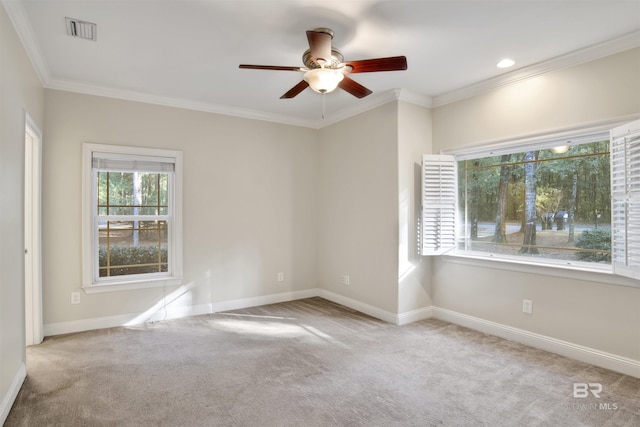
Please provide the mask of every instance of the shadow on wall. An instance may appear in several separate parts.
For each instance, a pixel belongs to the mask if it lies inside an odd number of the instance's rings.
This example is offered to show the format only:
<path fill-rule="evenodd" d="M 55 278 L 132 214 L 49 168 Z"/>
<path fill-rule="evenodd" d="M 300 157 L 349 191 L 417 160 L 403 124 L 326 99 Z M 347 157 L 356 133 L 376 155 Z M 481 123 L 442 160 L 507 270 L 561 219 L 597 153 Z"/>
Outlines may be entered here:
<path fill-rule="evenodd" d="M 259 288 L 265 286 L 263 278 L 262 257 L 258 248 L 245 246 L 230 249 L 226 254 L 221 254 L 208 262 L 212 267 L 205 270 L 196 279 L 169 291 L 165 287 L 163 296 L 153 305 L 127 322 L 124 326 L 130 326 L 147 322 L 165 320 L 195 315 L 211 313 L 214 307 L 213 301 L 223 301 L 249 295 L 254 291 L 267 291 Z"/>

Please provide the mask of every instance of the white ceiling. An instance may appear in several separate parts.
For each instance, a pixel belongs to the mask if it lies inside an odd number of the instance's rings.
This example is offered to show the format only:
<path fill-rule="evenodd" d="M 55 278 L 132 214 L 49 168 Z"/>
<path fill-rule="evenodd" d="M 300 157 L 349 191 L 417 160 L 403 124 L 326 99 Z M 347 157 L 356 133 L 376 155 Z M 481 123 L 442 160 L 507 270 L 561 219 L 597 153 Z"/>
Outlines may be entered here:
<path fill-rule="evenodd" d="M 396 98 L 429 106 L 442 104 L 534 74 L 589 60 L 640 45 L 640 0 L 423 0 L 131 0 L 127 1 L 2 0 L 45 87 L 122 98 L 314 127 L 321 126 Z M 302 72 L 238 69 L 240 63 L 271 65 L 302 66 L 301 55 L 308 47 L 305 31 L 319 27 L 334 29 L 333 45 L 341 50 L 347 60 L 406 55 L 408 71 L 353 74 L 352 78 L 375 92 L 361 101 L 340 89 L 326 96 L 326 119 L 321 119 L 322 96 L 308 89 L 293 99 L 282 100 L 278 98 L 302 79 Z M 94 22 L 98 25 L 96 42 L 67 36 L 64 17 Z M 496 63 L 507 56 L 517 62 L 511 70 L 497 69 Z"/>

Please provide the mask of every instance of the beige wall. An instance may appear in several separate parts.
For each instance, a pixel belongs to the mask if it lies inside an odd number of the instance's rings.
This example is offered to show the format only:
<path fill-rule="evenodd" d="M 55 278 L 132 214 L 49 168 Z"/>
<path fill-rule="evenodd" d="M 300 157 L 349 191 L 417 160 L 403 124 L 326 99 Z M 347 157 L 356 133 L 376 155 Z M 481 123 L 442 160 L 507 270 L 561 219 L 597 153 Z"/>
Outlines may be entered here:
<path fill-rule="evenodd" d="M 595 280 L 556 277 L 550 271 L 540 268 L 540 274 L 495 268 L 495 263 L 487 262 L 480 266 L 447 257 L 434 259 L 433 301 L 436 306 L 633 359 L 640 360 L 640 288 L 599 283 Z M 564 128 L 640 114 L 640 49 L 634 49 L 616 55 L 544 75 L 438 108 L 433 110 L 434 152 L 495 140 Z M 522 314 L 522 299 L 534 300 L 533 315 Z"/>
<path fill-rule="evenodd" d="M 640 49 L 634 49 L 625 52 L 569 68 L 545 74 L 483 94 L 433 109 L 434 152 L 508 138 L 550 131 L 638 113 L 640 101 L 640 80 L 639 76 Z"/>
<path fill-rule="evenodd" d="M 284 292 L 322 288 L 393 314 L 429 306 L 429 261 L 416 256 L 415 247 L 416 183 L 416 167 L 423 152 L 430 150 L 430 110 L 396 101 L 318 131 L 309 129 L 52 90 L 46 90 L 46 123 L 47 145 L 44 155 L 44 252 L 44 323 L 55 324 L 146 312 L 174 289 L 163 288 L 84 295 L 80 305 L 70 305 L 70 292 L 80 291 L 82 266 L 81 227 L 81 150 L 83 142 L 103 143 L 184 150 L 184 264 L 186 290 L 172 303 L 170 308 L 199 306 L 218 302 L 264 296 Z M 399 282 L 399 260 L 416 268 Z M 399 224 L 399 208 L 407 202 L 405 224 Z M 404 250 L 399 254 L 399 226 L 404 226 Z M 278 271 L 285 272 L 285 283 L 277 283 L 275 279 Z M 350 286 L 339 283 L 342 275 L 350 275 Z M 399 293 L 403 295 L 402 308 L 398 306 Z M 403 122 L 403 131 L 398 130 L 398 121 Z"/>
<path fill-rule="evenodd" d="M 421 173 L 422 155 L 432 152 L 432 134 L 431 111 L 427 108 L 404 102 L 398 102 L 398 188 L 399 218 L 398 289 L 398 313 L 405 313 L 431 306 L 431 258 L 419 255 L 416 238 L 418 231 L 417 221 L 421 215 Z"/>
<path fill-rule="evenodd" d="M 318 286 L 324 289 L 392 313 L 397 313 L 398 253 L 398 199 L 397 102 L 393 102 L 319 130 L 319 158 L 318 217 Z M 341 284 L 339 278 L 344 275 L 350 275 L 350 285 Z"/>
<path fill-rule="evenodd" d="M 5 398 L 25 361 L 24 262 L 24 163 L 25 113 L 29 114 L 39 128 L 43 128 L 44 91 L 2 6 L 0 8 L 0 403 Z M 0 424 L 4 411 L 9 408 L 0 407 Z"/>
<path fill-rule="evenodd" d="M 70 305 L 70 292 L 79 290 L 81 285 L 81 161 L 82 143 L 87 142 L 182 150 L 184 158 L 184 283 L 187 288 L 172 305 L 187 307 L 312 288 L 316 285 L 316 184 L 318 171 L 316 131 L 310 129 L 73 93 L 46 90 L 46 148 L 44 154 L 43 221 L 44 266 L 44 324 L 145 312 L 174 289 L 159 288 L 87 295 L 83 293 L 81 305 Z M 285 272 L 285 281 L 279 284 L 276 279 L 279 271 Z"/>

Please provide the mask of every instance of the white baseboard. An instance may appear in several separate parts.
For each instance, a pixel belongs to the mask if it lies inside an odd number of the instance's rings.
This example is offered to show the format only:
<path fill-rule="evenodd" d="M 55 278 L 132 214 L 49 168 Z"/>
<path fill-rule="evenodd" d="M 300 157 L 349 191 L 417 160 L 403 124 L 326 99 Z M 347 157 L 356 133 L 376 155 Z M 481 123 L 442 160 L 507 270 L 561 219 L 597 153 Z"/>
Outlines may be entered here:
<path fill-rule="evenodd" d="M 0 403 L 0 425 L 3 425 L 6 420 L 24 381 L 26 378 L 26 368 L 25 363 L 21 363 L 9 388 L 6 393 L 3 397 Z"/>
<path fill-rule="evenodd" d="M 213 312 L 217 312 L 241 309 L 245 308 L 278 303 L 319 296 L 319 289 L 315 288 L 301 291 L 292 291 L 255 297 L 245 298 L 234 300 L 224 301 L 213 303 Z"/>
<path fill-rule="evenodd" d="M 240 309 L 319 296 L 384 321 L 398 325 L 402 325 L 427 318 L 432 317 L 432 307 L 428 307 L 401 314 L 392 313 L 348 297 L 318 288 L 314 288 L 306 290 L 286 292 L 275 294 L 217 302 L 192 306 L 169 305 L 165 306 L 160 302 L 145 312 L 129 314 L 83 319 L 73 321 L 50 323 L 44 325 L 44 336 L 51 336 L 107 328 L 140 324 L 145 322 L 167 320 L 217 312 Z"/>
<path fill-rule="evenodd" d="M 44 324 L 44 336 L 49 336 L 105 328 L 138 324 L 147 321 L 169 320 L 178 318 L 277 303 L 318 296 L 387 322 L 399 325 L 403 325 L 424 319 L 434 318 L 460 325 L 478 331 L 514 341 L 550 352 L 640 378 L 640 361 L 635 360 L 542 335 L 438 307 L 431 306 L 399 314 L 393 313 L 339 294 L 318 288 L 296 291 L 190 306 L 180 306 L 154 307 L 147 312 L 142 313 L 85 319 L 75 321 Z"/>
<path fill-rule="evenodd" d="M 113 327 L 122 326 L 126 324 L 137 316 L 133 314 L 128 314 L 124 315 L 119 315 L 85 319 L 71 321 L 51 323 L 44 324 L 44 335 L 45 337 L 65 334 Z"/>
<path fill-rule="evenodd" d="M 415 322 L 420 320 L 432 318 L 434 315 L 433 311 L 434 307 L 432 306 L 426 307 L 408 312 L 398 314 L 396 324 L 399 325 L 403 325 Z"/>
<path fill-rule="evenodd" d="M 175 305 L 170 304 L 165 307 L 163 303 L 159 303 L 145 312 L 85 319 L 65 322 L 48 323 L 44 325 L 44 336 L 51 336 L 121 326 L 130 326 L 147 322 L 174 319 L 223 311 L 239 309 L 318 296 L 318 289 L 313 289 L 287 292 L 255 297 L 189 306 Z"/>
<path fill-rule="evenodd" d="M 381 309 L 379 308 L 345 296 L 322 289 L 318 289 L 318 296 L 328 300 L 347 307 L 389 323 L 398 324 L 398 315 Z"/>
<path fill-rule="evenodd" d="M 640 361 L 631 359 L 583 346 L 516 328 L 478 318 L 442 308 L 432 307 L 433 317 L 442 320 L 482 332 L 521 343 L 536 348 L 594 365 L 635 377 L 640 378 Z"/>
<path fill-rule="evenodd" d="M 398 325 L 405 325 L 417 321 L 433 317 L 433 306 L 426 307 L 408 312 L 396 314 L 345 296 L 321 289 L 318 289 L 318 296 L 328 300 L 342 305 L 384 321 Z"/>

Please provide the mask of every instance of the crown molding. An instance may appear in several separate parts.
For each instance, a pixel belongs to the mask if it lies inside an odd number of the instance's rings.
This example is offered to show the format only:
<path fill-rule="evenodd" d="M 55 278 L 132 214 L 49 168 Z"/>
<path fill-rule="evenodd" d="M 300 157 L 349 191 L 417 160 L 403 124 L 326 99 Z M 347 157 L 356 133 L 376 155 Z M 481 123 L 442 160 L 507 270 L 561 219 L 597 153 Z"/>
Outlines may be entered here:
<path fill-rule="evenodd" d="M 231 107 L 223 105 L 200 102 L 185 99 L 155 95 L 128 90 L 123 90 L 100 86 L 94 84 L 56 79 L 49 79 L 48 84 L 44 86 L 49 89 L 111 98 L 204 112 L 250 119 L 273 122 L 281 124 L 318 129 L 328 126 L 391 102 L 398 100 L 430 108 L 431 98 L 426 96 L 399 89 L 395 89 L 379 93 L 374 96 L 369 96 L 348 107 L 332 113 L 323 119 L 298 119 L 285 115 L 280 115 L 257 110 Z"/>
<path fill-rule="evenodd" d="M 431 108 L 433 105 L 433 98 L 430 96 L 410 91 L 405 89 L 401 89 L 398 96 L 398 100 L 409 103 L 428 108 Z"/>
<path fill-rule="evenodd" d="M 55 89 L 161 105 L 170 107 L 181 108 L 290 125 L 318 129 L 328 126 L 378 107 L 390 102 L 399 100 L 428 108 L 434 108 L 488 92 L 495 89 L 548 73 L 598 59 L 640 46 L 640 30 L 623 36 L 563 55 L 452 91 L 433 97 L 403 89 L 394 89 L 369 96 L 350 106 L 335 112 L 323 119 L 295 119 L 289 116 L 274 114 L 262 111 L 199 102 L 183 99 L 147 94 L 126 90 L 120 90 L 83 83 L 51 79 L 46 66 L 39 55 L 29 55 L 45 87 Z M 27 43 L 33 37 L 25 37 L 22 43 Z M 32 56 L 37 56 L 35 62 Z M 8 0 L 0 0 L 4 3 Z"/>
<path fill-rule="evenodd" d="M 85 83 L 55 79 L 51 79 L 46 88 L 51 89 L 77 93 L 125 100 L 177 108 L 185 109 L 250 119 L 273 122 L 290 125 L 304 127 L 315 127 L 313 122 L 301 119 L 297 119 L 286 115 L 280 115 L 257 110 L 233 107 L 178 98 L 162 96 L 128 90 L 122 90 Z"/>
<path fill-rule="evenodd" d="M 33 30 L 21 1 L 0 0 L 0 4 L 4 7 L 29 58 L 40 81 L 44 88 L 119 99 L 212 113 L 303 127 L 316 127 L 316 123 L 312 121 L 293 118 L 289 116 L 270 113 L 262 111 L 232 107 L 177 98 L 161 96 L 127 90 L 116 89 L 83 82 L 71 81 L 53 78 L 36 41 Z"/>
<path fill-rule="evenodd" d="M 46 88 L 120 99 L 244 118 L 317 129 L 330 125 L 378 107 L 387 103 L 398 100 L 429 108 L 434 108 L 487 92 L 497 88 L 547 73 L 594 60 L 640 46 L 640 30 L 588 47 L 570 52 L 566 54 L 503 74 L 471 85 L 432 97 L 402 89 L 395 89 L 369 96 L 346 108 L 333 112 L 326 119 L 299 119 L 284 115 L 255 110 L 156 95 L 128 90 L 108 88 L 84 82 L 77 82 L 51 78 L 51 74 L 35 39 L 33 31 L 21 1 L 0 0 L 8 15 L 42 84 Z"/>
<path fill-rule="evenodd" d="M 29 58 L 42 85 L 46 88 L 50 78 L 50 73 L 45 61 L 43 55 L 38 46 L 33 31 L 21 2 L 8 0 L 0 0 L 0 2 L 4 7 L 7 14 L 14 27 L 19 38 L 25 49 L 26 53 Z"/>
<path fill-rule="evenodd" d="M 384 92 L 374 94 L 360 100 L 351 106 L 335 112 L 327 118 L 316 121 L 313 127 L 319 129 L 339 122 L 348 118 L 352 117 L 394 101 L 402 101 L 428 108 L 431 107 L 431 97 L 403 89 L 394 89 Z"/>
<path fill-rule="evenodd" d="M 353 117 L 365 112 L 394 101 L 398 99 L 397 97 L 398 89 L 396 89 L 373 94 L 365 98 L 360 99 L 358 102 L 346 108 L 333 112 L 324 119 L 317 120 L 314 122 L 312 127 L 319 129 L 339 122 L 351 117 Z"/>
<path fill-rule="evenodd" d="M 518 82 L 544 74 L 599 59 L 611 55 L 640 46 L 640 30 L 610 40 L 577 50 L 525 67 L 458 89 L 442 94 L 433 97 L 433 107 L 437 107 L 494 90 L 500 87 Z"/>

